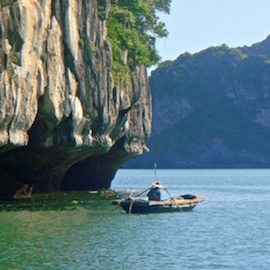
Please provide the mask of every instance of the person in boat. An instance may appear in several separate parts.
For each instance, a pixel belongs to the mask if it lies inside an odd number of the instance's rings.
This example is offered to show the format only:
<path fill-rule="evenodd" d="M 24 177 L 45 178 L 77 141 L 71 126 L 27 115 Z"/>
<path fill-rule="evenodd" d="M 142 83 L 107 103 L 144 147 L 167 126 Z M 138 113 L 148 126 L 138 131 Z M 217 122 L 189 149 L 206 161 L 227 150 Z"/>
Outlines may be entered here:
<path fill-rule="evenodd" d="M 160 201 L 161 199 L 161 194 L 160 189 L 164 187 L 163 186 L 160 181 L 156 181 L 152 183 L 152 186 L 150 190 L 147 194 L 148 199 L 154 201 Z"/>

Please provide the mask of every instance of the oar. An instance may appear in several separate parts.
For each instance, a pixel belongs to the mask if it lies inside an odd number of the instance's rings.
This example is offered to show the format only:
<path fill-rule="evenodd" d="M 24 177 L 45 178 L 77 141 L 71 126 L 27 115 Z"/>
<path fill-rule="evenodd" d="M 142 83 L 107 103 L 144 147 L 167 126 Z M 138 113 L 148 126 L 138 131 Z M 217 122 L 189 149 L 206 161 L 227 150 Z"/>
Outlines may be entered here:
<path fill-rule="evenodd" d="M 118 205 L 116 208 L 111 211 L 111 213 L 118 209 L 120 209 L 118 208 L 122 206 Z"/>
<path fill-rule="evenodd" d="M 133 197 L 138 197 L 144 193 L 145 193 L 151 189 L 151 188 L 152 187 L 148 188 L 135 196 Z"/>

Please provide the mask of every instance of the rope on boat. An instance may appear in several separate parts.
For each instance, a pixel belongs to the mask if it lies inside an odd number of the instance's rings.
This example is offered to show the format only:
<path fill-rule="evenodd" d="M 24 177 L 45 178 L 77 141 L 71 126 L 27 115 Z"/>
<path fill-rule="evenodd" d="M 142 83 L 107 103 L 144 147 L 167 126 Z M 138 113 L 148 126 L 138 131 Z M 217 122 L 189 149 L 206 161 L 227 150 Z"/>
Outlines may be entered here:
<path fill-rule="evenodd" d="M 168 188 L 164 188 L 164 189 L 168 194 L 170 197 L 172 201 L 173 199 L 173 201 L 176 206 L 176 208 L 177 206 L 180 212 L 184 212 L 183 211 L 180 207 L 179 204 L 176 203 L 175 198 L 171 196 L 171 195 L 167 189 Z"/>
<path fill-rule="evenodd" d="M 135 200 L 132 200 L 132 202 L 130 204 L 128 213 L 131 214 L 133 206 L 135 202 Z"/>

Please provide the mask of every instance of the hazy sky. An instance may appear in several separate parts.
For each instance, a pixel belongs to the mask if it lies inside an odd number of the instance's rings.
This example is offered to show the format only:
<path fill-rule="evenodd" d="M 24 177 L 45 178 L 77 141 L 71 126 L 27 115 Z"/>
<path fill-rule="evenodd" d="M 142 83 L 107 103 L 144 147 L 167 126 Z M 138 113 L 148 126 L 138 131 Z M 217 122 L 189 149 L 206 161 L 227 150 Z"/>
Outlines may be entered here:
<path fill-rule="evenodd" d="M 181 54 L 185 52 L 195 53 L 211 46 L 217 46 L 222 44 L 226 44 L 231 47 L 243 46 L 245 45 L 249 46 L 265 39 L 270 33 L 270 0 L 172 0 L 171 11 L 169 15 L 160 14 L 160 19 L 165 22 L 168 30 L 170 32 L 169 37 L 158 40 L 157 44 L 157 48 L 163 60 L 174 60 Z"/>

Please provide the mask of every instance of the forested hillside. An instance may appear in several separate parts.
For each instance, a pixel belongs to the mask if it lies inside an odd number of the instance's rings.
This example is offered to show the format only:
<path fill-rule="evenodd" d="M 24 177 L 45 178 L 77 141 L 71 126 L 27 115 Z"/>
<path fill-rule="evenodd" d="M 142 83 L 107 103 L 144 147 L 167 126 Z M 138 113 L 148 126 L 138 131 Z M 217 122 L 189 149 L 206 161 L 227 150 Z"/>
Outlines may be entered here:
<path fill-rule="evenodd" d="M 161 64 L 151 75 L 150 82 L 153 98 L 153 126 L 152 135 L 149 144 L 151 152 L 131 162 L 127 166 L 152 168 L 154 162 L 158 163 L 160 168 L 231 168 L 268 167 L 270 163 L 270 36 L 267 39 L 250 47 L 230 48 L 225 45 L 218 47 L 212 47 L 193 55 L 188 53 L 181 55 L 174 61 L 168 61 Z"/>

